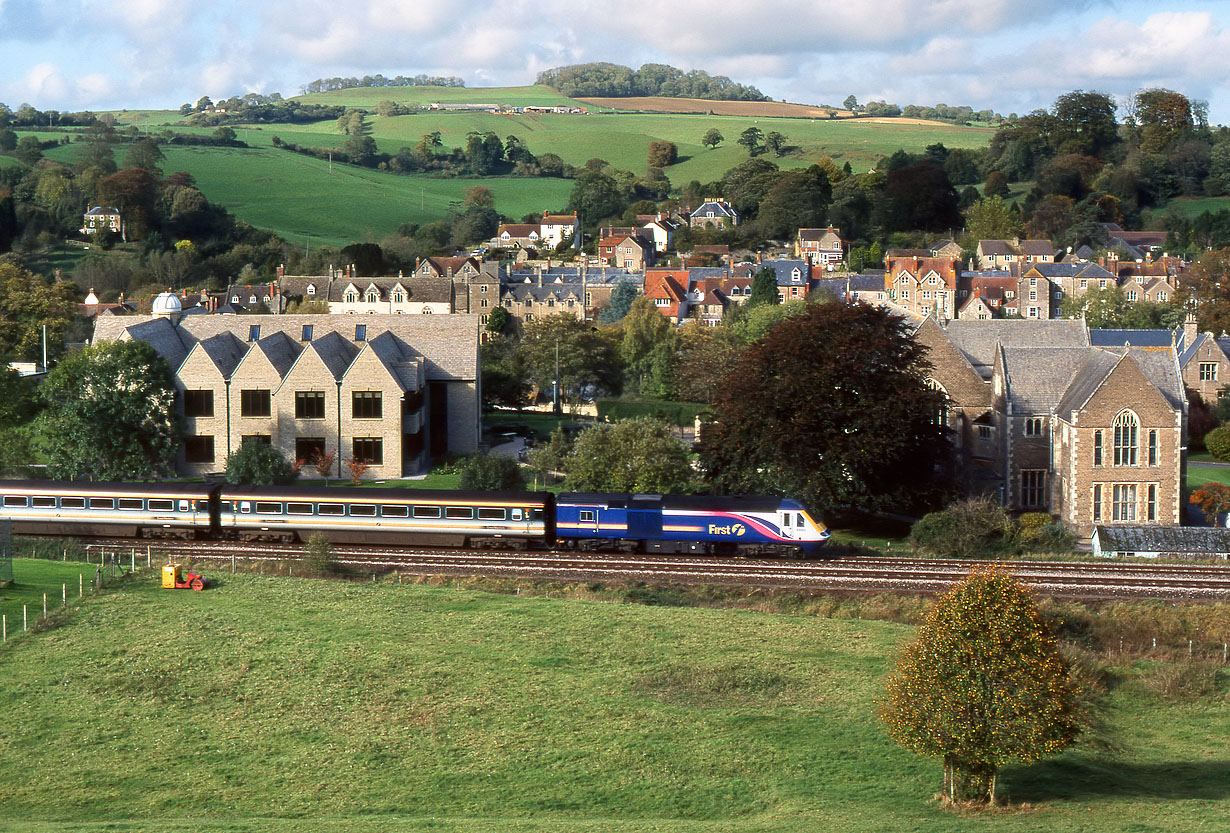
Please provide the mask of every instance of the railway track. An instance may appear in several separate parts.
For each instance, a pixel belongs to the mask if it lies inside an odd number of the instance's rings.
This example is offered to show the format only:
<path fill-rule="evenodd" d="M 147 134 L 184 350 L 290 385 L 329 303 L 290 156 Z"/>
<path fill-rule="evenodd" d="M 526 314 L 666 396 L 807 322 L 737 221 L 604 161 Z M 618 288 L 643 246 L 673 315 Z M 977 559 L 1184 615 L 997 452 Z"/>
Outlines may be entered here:
<path fill-rule="evenodd" d="M 863 558 L 826 561 L 800 561 L 696 556 L 440 550 L 341 545 L 333 547 L 336 560 L 357 570 L 422 575 L 472 575 L 560 581 L 597 581 L 724 585 L 749 587 L 874 592 L 945 592 L 981 562 L 946 559 L 888 558 Z M 1172 601 L 1230 601 L 1230 567 L 1204 564 L 1189 565 L 1128 563 L 1013 561 L 1003 565 L 1037 592 L 1054 596 L 1091 599 L 1156 599 Z M 295 561 L 304 555 L 301 545 L 274 545 L 228 542 L 186 542 L 134 547 L 113 542 L 91 541 L 91 551 L 114 550 L 124 559 L 176 559 L 188 556 L 196 560 L 228 562 L 232 559 L 254 562 Z"/>

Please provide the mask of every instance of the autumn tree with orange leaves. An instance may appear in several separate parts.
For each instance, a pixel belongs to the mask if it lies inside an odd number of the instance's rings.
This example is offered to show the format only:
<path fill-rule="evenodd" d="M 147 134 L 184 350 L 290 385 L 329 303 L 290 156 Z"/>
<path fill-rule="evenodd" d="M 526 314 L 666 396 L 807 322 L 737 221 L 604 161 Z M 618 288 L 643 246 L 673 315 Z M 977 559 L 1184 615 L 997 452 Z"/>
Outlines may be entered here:
<path fill-rule="evenodd" d="M 993 568 L 976 571 L 938 601 L 919 629 L 916 641 L 906 647 L 888 683 L 881 716 L 890 736 L 901 745 L 920 754 L 942 757 L 944 766 L 944 795 L 949 801 L 974 800 L 994 804 L 997 772 L 1012 759 L 1030 763 L 1064 750 L 1080 733 L 1078 692 L 1059 653 L 1058 642 L 1040 615 L 1031 595 L 1017 579 Z"/>

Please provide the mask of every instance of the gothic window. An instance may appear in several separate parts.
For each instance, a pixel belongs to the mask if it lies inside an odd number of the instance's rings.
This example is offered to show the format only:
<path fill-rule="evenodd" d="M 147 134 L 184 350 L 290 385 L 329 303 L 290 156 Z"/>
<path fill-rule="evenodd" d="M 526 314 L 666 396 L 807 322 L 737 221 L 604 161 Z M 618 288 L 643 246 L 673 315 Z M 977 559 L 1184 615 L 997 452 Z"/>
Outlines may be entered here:
<path fill-rule="evenodd" d="M 1113 427 L 1114 433 L 1114 466 L 1137 466 L 1138 450 L 1138 437 L 1139 423 L 1137 417 L 1130 411 L 1125 410 L 1116 417 Z"/>

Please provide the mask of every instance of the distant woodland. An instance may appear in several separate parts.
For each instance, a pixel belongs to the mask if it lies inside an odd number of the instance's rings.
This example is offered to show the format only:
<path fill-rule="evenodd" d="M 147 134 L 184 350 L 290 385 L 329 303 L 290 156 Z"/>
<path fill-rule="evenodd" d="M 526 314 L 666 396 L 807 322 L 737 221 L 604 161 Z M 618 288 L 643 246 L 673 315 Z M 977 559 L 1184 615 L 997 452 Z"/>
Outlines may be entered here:
<path fill-rule="evenodd" d="M 684 71 L 665 64 L 644 64 L 637 71 L 622 65 L 600 62 L 552 68 L 539 74 L 536 83 L 549 87 L 568 97 L 619 97 L 650 96 L 745 101 L 764 101 L 770 100 L 755 87 L 737 83 L 725 76 L 712 76 L 701 70 Z"/>

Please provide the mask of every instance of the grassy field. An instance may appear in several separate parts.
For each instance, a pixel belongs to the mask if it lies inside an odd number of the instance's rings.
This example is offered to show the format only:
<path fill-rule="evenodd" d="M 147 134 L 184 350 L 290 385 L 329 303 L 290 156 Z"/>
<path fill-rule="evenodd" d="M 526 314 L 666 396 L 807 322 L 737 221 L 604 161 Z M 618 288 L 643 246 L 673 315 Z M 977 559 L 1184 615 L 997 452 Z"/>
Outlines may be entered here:
<path fill-rule="evenodd" d="M 315 246 L 375 240 L 394 232 L 401 223 L 427 223 L 445 217 L 452 202 L 461 200 L 465 189 L 479 182 L 494 191 L 497 209 L 511 216 L 566 204 L 573 183 L 567 180 L 536 178 L 443 179 L 419 176 L 403 176 L 335 163 L 330 173 L 329 162 L 267 147 L 250 149 L 166 147 L 164 171 L 190 171 L 205 195 L 252 225 L 273 231 L 293 243 Z M 71 153 L 71 148 L 55 149 L 54 155 Z"/>
<path fill-rule="evenodd" d="M 1187 487 L 1188 491 L 1205 483 L 1214 482 L 1230 485 L 1230 467 L 1224 466 L 1203 465 L 1189 462 L 1187 473 Z"/>
<path fill-rule="evenodd" d="M 203 594 L 161 591 L 153 574 L 144 574 L 117 591 L 89 599 L 64 627 L 17 640 L 1 652 L 0 827 L 6 830 L 379 831 L 982 831 L 1210 831 L 1222 829 L 1230 804 L 1230 760 L 1224 738 L 1225 694 L 1190 702 L 1164 702 L 1124 685 L 1111 697 L 1104 731 L 1116 752 L 1080 748 L 1039 767 L 1006 769 L 1000 787 L 1014 801 L 1034 805 L 987 818 L 948 815 L 929 802 L 938 788 L 939 765 L 891 745 L 873 715 L 890 657 L 911 630 L 887 623 L 497 595 L 418 585 L 356 584 L 225 574 Z"/>
<path fill-rule="evenodd" d="M 7 616 L 8 630 L 10 635 L 21 630 L 23 604 L 27 606 L 31 624 L 41 613 L 44 592 L 48 595 L 48 610 L 60 609 L 63 587 L 67 584 L 69 601 L 77 600 L 78 594 L 78 575 L 84 576 L 87 591 L 98 566 L 76 562 L 62 562 L 37 559 L 16 558 L 14 562 L 14 583 L 0 590 L 0 614 Z"/>
<path fill-rule="evenodd" d="M 407 104 L 428 105 L 432 103 L 451 104 L 487 104 L 513 106 L 556 106 L 560 105 L 585 106 L 582 102 L 566 97 L 545 86 L 526 86 L 522 87 L 407 87 L 355 88 L 295 96 L 296 100 L 307 103 L 345 106 L 372 109 L 381 101 L 386 100 Z"/>

